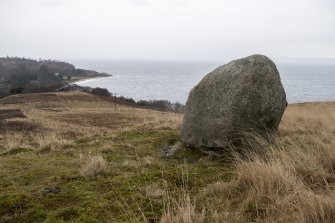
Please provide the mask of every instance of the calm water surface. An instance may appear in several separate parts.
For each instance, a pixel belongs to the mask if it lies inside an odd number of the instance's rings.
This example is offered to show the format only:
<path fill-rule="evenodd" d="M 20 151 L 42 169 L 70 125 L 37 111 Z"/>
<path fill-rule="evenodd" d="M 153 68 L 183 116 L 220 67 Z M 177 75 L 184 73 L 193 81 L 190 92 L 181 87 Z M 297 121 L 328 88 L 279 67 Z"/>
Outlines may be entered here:
<path fill-rule="evenodd" d="M 81 68 L 91 69 L 112 74 L 112 77 L 94 79 L 83 81 L 76 83 L 82 86 L 99 87 L 106 88 L 114 94 L 120 95 L 138 100 L 168 100 L 172 102 L 177 102 L 185 103 L 191 89 L 209 72 L 217 67 L 227 62 L 221 61 L 125 61 L 101 60 L 73 60 L 72 63 Z M 287 96 L 288 103 L 304 102 L 327 101 L 335 101 L 335 61 L 319 61 L 297 62 L 290 61 L 282 62 L 275 61 L 280 74 Z"/>

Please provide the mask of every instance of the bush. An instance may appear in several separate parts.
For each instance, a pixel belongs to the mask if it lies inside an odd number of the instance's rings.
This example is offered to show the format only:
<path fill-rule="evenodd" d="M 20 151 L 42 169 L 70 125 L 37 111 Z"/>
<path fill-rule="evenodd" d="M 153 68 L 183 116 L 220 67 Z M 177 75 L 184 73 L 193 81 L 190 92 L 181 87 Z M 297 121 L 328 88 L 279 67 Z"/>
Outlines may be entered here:
<path fill-rule="evenodd" d="M 91 90 L 91 92 L 92 94 L 100 96 L 109 97 L 110 95 L 109 91 L 107 89 L 103 88 L 100 88 L 98 87 Z"/>
<path fill-rule="evenodd" d="M 143 100 L 141 100 L 137 102 L 137 105 L 145 107 L 158 108 L 156 109 L 167 110 L 172 110 L 172 106 L 170 102 L 167 100 L 151 100 L 147 101 Z"/>
<path fill-rule="evenodd" d="M 11 89 L 10 88 L 10 92 L 8 93 L 13 94 L 21 94 L 24 90 L 24 88 L 20 87 Z"/>
<path fill-rule="evenodd" d="M 117 97 L 117 100 L 123 102 L 125 102 L 131 104 L 136 104 L 135 100 L 131 98 L 127 98 L 123 96 L 119 96 L 121 97 Z"/>

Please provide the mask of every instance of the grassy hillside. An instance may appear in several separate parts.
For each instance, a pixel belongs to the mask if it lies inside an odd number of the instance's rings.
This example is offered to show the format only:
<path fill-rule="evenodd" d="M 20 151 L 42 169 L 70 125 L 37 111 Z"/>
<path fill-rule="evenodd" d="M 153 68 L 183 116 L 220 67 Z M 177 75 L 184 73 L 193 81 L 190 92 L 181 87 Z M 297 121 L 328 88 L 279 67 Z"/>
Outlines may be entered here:
<path fill-rule="evenodd" d="M 179 131 L 182 115 L 116 105 L 85 93 L 46 93 L 9 96 L 0 101 L 0 222 L 244 222 L 248 221 L 269 222 L 331 222 L 335 217 L 335 174 L 335 103 L 314 103 L 290 105 L 285 112 L 275 144 L 271 146 L 261 142 L 243 158 L 213 157 L 191 149 L 182 148 L 178 143 Z"/>

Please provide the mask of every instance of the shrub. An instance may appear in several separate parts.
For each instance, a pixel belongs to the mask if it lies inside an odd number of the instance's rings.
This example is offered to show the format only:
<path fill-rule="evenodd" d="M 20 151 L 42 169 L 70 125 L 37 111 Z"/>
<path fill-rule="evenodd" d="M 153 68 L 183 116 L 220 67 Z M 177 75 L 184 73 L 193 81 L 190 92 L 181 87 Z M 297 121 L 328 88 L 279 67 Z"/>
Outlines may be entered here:
<path fill-rule="evenodd" d="M 110 95 L 109 91 L 107 89 L 103 88 L 100 88 L 98 87 L 91 90 L 91 92 L 92 94 L 100 96 L 109 97 Z"/>
<path fill-rule="evenodd" d="M 18 88 L 14 88 L 10 89 L 10 92 L 8 93 L 13 94 L 21 94 L 24 90 L 24 88 L 20 87 L 16 87 Z"/>
<path fill-rule="evenodd" d="M 156 108 L 162 110 L 173 110 L 172 107 L 171 103 L 167 100 L 151 100 L 147 101 L 143 100 L 139 100 L 137 103 L 137 105 L 144 107 Z"/>
<path fill-rule="evenodd" d="M 91 156 L 84 158 L 84 163 L 81 168 L 80 173 L 80 175 L 87 179 L 92 178 L 100 174 L 106 173 L 108 169 L 106 160 L 100 155 L 95 155 Z"/>

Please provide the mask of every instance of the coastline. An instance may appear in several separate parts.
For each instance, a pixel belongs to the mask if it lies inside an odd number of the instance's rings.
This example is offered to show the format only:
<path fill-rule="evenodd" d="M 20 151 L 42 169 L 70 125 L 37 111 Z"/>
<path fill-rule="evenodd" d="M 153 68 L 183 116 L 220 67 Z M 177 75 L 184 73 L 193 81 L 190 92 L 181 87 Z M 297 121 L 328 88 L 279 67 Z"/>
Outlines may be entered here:
<path fill-rule="evenodd" d="M 78 83 L 89 80 L 99 79 L 102 78 L 112 77 L 115 75 L 110 74 L 106 74 L 106 76 L 87 77 L 78 78 L 77 80 L 72 80 L 66 83 L 68 85 L 77 85 L 81 87 L 86 87 L 90 88 L 89 86 L 85 85 L 78 85 Z M 324 99 L 326 100 L 312 101 L 300 101 L 288 102 L 288 105 L 301 105 L 318 104 L 331 103 L 335 103 L 335 99 Z M 164 100 L 166 99 L 141 99 L 139 100 L 136 101 L 166 101 Z M 135 100 L 132 97 L 121 95 L 118 96 L 124 98 L 132 99 Z M 185 103 L 180 103 L 180 104 L 184 106 L 186 105 L 186 101 Z M 169 100 L 166 100 L 167 101 L 173 104 L 173 102 Z M 177 102 L 179 103 L 180 102 L 176 101 Z M 97 87 L 100 88 L 102 87 Z"/>
<path fill-rule="evenodd" d="M 105 76 L 103 76 L 89 77 L 85 77 L 79 78 L 75 80 L 71 80 L 67 82 L 65 83 L 67 84 L 71 84 L 69 85 L 76 84 L 79 82 L 90 80 L 96 79 L 109 77 L 113 77 L 113 75 L 109 74 Z"/>

